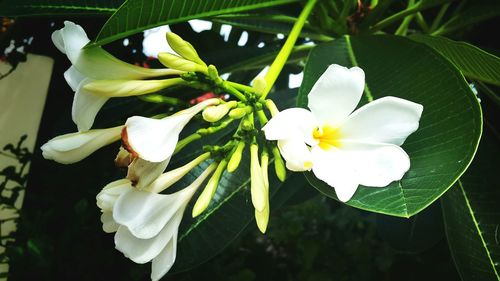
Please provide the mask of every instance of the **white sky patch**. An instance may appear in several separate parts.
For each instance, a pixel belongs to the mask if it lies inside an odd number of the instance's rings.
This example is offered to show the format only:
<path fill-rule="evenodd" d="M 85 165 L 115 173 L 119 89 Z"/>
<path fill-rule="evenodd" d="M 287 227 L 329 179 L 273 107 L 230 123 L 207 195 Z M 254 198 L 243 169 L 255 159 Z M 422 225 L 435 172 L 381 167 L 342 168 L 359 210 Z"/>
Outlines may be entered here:
<path fill-rule="evenodd" d="M 302 84 L 303 76 L 303 72 L 298 73 L 300 74 L 290 74 L 289 77 L 289 85 L 288 85 L 290 89 L 297 88 Z"/>
<path fill-rule="evenodd" d="M 229 38 L 230 33 L 232 28 L 232 26 L 225 24 L 223 24 L 220 29 L 220 35 L 223 36 L 224 40 L 225 41 L 227 42 Z"/>
<path fill-rule="evenodd" d="M 256 75 L 256 79 L 258 77 L 264 77 L 267 73 L 268 72 L 270 67 L 268 66 L 266 66 L 260 73 Z M 253 81 L 252 82 L 253 84 Z"/>
<path fill-rule="evenodd" d="M 219 76 L 224 80 L 227 80 L 231 74 L 232 73 L 225 73 Z"/>
<path fill-rule="evenodd" d="M 258 48 L 262 48 L 266 45 L 265 44 L 264 42 L 260 42 L 257 46 Z"/>
<path fill-rule="evenodd" d="M 129 45 L 130 43 L 129 39 L 127 38 L 126 37 L 123 41 L 123 46 L 125 46 L 125 47 Z"/>
<path fill-rule="evenodd" d="M 244 46 L 248 41 L 248 32 L 244 31 L 243 31 L 237 44 L 239 45 L 237 46 Z"/>
<path fill-rule="evenodd" d="M 210 30 L 212 29 L 212 22 L 204 20 L 191 20 L 189 21 L 188 21 L 191 26 L 191 27 L 195 32 L 199 33 L 203 31 Z"/>
<path fill-rule="evenodd" d="M 279 33 L 276 35 L 278 39 L 284 39 L 285 36 L 283 35 L 285 34 Z"/>
<path fill-rule="evenodd" d="M 168 44 L 166 38 L 166 33 L 171 31 L 169 26 L 164 25 L 166 26 L 162 26 L 144 31 L 143 52 L 146 56 L 151 57 L 157 58 L 158 52 L 164 52 L 175 53 Z"/>

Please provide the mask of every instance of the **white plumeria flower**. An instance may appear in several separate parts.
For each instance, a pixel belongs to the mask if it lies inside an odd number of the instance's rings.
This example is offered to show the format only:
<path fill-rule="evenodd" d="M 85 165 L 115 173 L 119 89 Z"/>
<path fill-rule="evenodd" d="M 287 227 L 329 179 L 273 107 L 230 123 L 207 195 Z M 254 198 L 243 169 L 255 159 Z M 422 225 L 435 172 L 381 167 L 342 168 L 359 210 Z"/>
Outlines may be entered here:
<path fill-rule="evenodd" d="M 334 188 L 339 200 L 346 202 L 353 196 L 359 185 L 378 187 L 384 187 L 396 180 L 400 180 L 410 167 L 410 158 L 400 146 L 410 134 L 417 130 L 423 106 L 419 104 L 396 97 L 384 97 L 369 103 L 353 112 L 361 98 L 365 83 L 365 74 L 361 68 L 355 67 L 348 69 L 338 65 L 331 65 L 316 82 L 308 96 L 308 106 L 310 110 L 299 108 L 287 109 L 275 115 L 263 129 L 268 140 L 277 140 L 280 151 L 285 159 L 287 168 L 293 171 L 304 171 L 311 170 L 317 178 L 325 182 Z"/>
<path fill-rule="evenodd" d="M 101 219 L 103 223 L 103 230 L 108 233 L 116 231 L 115 238 L 116 248 L 133 261 L 140 264 L 152 261 L 151 279 L 155 281 L 160 279 L 168 272 L 175 262 L 176 254 L 178 229 L 187 205 L 197 189 L 215 169 L 215 165 L 210 165 L 200 176 L 187 187 L 177 192 L 170 194 L 159 194 L 140 190 L 133 188 L 129 180 L 119 180 L 107 185 L 97 196 L 97 204 L 103 212 Z"/>
<path fill-rule="evenodd" d="M 62 53 L 66 54 L 72 65 L 64 74 L 66 80 L 75 93 L 72 111 L 72 117 L 80 132 L 90 129 L 99 110 L 110 97 L 120 97 L 150 93 L 177 83 L 181 82 L 180 78 L 157 80 L 139 80 L 142 79 L 183 73 L 182 71 L 167 69 L 148 69 L 123 62 L 98 46 L 84 48 L 90 41 L 82 27 L 66 20 L 65 27 L 52 33 L 52 40 L 55 45 Z"/>
<path fill-rule="evenodd" d="M 221 100 L 213 98 L 214 99 L 208 99 L 190 108 L 180 111 L 173 115 L 160 119 L 155 119 L 137 116 L 128 118 L 122 134 L 122 139 L 127 149 L 133 154 L 145 160 L 152 162 L 160 162 L 165 161 L 170 158 L 174 151 L 179 138 L 179 134 L 190 120 L 207 106 L 219 104 Z"/>
<path fill-rule="evenodd" d="M 119 140 L 121 135 L 121 132 L 124 126 L 118 126 L 113 128 L 103 129 L 98 129 L 82 132 L 72 133 L 58 136 L 50 140 L 41 147 L 43 157 L 46 159 L 55 161 L 64 164 L 69 164 L 77 162 L 83 159 L 102 147 Z"/>

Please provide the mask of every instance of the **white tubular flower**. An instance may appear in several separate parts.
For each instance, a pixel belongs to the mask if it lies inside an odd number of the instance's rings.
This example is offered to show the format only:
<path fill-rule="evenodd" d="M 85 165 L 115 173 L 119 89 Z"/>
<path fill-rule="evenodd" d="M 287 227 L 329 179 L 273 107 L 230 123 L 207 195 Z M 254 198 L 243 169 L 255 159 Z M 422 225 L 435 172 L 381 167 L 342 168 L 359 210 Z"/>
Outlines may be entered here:
<path fill-rule="evenodd" d="M 145 160 L 152 162 L 161 162 L 170 157 L 173 153 L 179 138 L 180 133 L 184 127 L 192 118 L 206 107 L 211 105 L 215 105 L 219 103 L 220 99 L 208 99 L 190 108 L 180 111 L 173 115 L 160 119 L 155 119 L 137 116 L 132 117 L 127 120 L 125 127 L 122 133 L 122 139 L 128 150 L 133 154 Z"/>
<path fill-rule="evenodd" d="M 263 129 L 268 140 L 278 140 L 279 149 L 286 162 L 287 168 L 294 171 L 312 170 L 316 177 L 334 188 L 339 200 L 346 202 L 352 197 L 359 185 L 383 187 L 396 180 L 400 180 L 410 167 L 410 158 L 400 146 L 410 134 L 417 130 L 423 106 L 419 104 L 396 97 L 384 97 L 365 105 L 353 112 L 361 98 L 365 83 L 365 74 L 361 68 L 355 67 L 348 69 L 338 65 L 331 65 L 316 82 L 308 96 L 308 106 L 311 111 L 300 108 L 287 109 L 276 114 Z"/>
<path fill-rule="evenodd" d="M 119 140 L 121 132 L 124 126 L 118 126 L 113 128 L 103 129 L 98 129 L 82 132 L 72 133 L 58 136 L 50 140 L 41 147 L 43 157 L 46 159 L 55 161 L 64 164 L 69 164 L 77 162 L 83 159 L 102 147 Z"/>
<path fill-rule="evenodd" d="M 138 81 L 136 80 L 168 75 L 180 74 L 184 71 L 169 69 L 150 69 L 128 64 L 118 59 L 98 46 L 84 48 L 90 41 L 82 27 L 66 20 L 64 28 L 56 31 L 52 34 L 52 40 L 56 47 L 68 57 L 72 65 L 64 74 L 66 80 L 75 93 L 72 115 L 74 121 L 77 125 L 80 132 L 90 129 L 97 113 L 102 106 L 111 96 L 126 96 L 149 93 L 167 87 L 173 83 L 173 79 Z M 116 93 L 112 95 L 111 90 Z M 102 89 L 97 91 L 94 89 Z"/>
<path fill-rule="evenodd" d="M 103 228 L 107 233 L 116 231 L 115 240 L 116 248 L 133 261 L 137 263 L 146 263 L 152 260 L 152 268 L 151 279 L 154 281 L 158 280 L 168 272 L 174 263 L 176 256 L 177 239 L 178 229 L 186 207 L 196 190 L 213 171 L 215 166 L 211 165 L 192 183 L 187 187 L 177 192 L 170 194 L 160 194 L 143 191 L 133 188 L 128 180 L 120 180 L 112 183 L 105 187 L 97 197 L 97 203 L 103 212 L 101 219 L 103 223 Z"/>

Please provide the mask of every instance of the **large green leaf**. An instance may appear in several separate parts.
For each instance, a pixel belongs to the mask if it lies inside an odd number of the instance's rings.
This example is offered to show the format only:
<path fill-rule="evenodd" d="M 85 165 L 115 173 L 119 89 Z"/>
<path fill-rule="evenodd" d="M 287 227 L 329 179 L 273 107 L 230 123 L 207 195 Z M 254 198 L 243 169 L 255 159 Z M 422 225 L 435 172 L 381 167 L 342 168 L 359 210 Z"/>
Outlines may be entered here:
<path fill-rule="evenodd" d="M 239 167 L 234 173 L 224 173 L 215 195 L 206 211 L 196 218 L 191 218 L 191 209 L 197 197 L 197 194 L 188 206 L 179 231 L 177 259 L 172 272 L 184 271 L 208 260 L 220 252 L 244 230 L 246 226 L 254 220 L 254 209 L 251 201 L 250 190 L 250 161 L 247 147 Z M 295 193 L 305 187 L 301 175 L 292 175 L 282 184 L 274 174 L 273 162 L 269 166 L 270 198 L 271 213 Z M 234 133 L 230 130 L 222 134 L 217 137 L 204 139 L 202 144 L 198 141 L 182 151 L 182 155 L 175 156 L 171 167 L 184 163 L 200 154 L 202 145 L 212 144 L 221 144 L 221 140 L 226 139 Z M 277 93 L 282 97 L 279 101 L 281 107 L 291 107 L 295 101 L 296 91 L 284 91 Z M 184 187 L 194 180 L 203 170 L 206 165 L 194 169 L 179 182 L 176 186 Z"/>
<path fill-rule="evenodd" d="M 424 43 L 433 48 L 447 58 L 466 76 L 470 78 L 498 85 L 500 85 L 500 58 L 492 54 L 488 53 L 477 47 L 465 42 L 458 42 L 444 37 L 440 37 L 424 35 L 414 35 L 409 37 L 415 41 Z"/>
<path fill-rule="evenodd" d="M 115 12 L 120 5 L 125 1 L 123 0 L 44 0 L 4 0 L 0 2 L 0 15 L 9 17 L 22 16 L 59 15 L 73 15 L 78 14 L 95 15 L 102 14 L 107 15 Z"/>
<path fill-rule="evenodd" d="M 304 79 L 299 92 L 298 104 L 305 107 L 307 103 L 307 95 L 316 81 L 329 65 L 334 63 L 346 66 L 357 65 L 364 69 L 366 76 L 365 96 L 371 95 L 375 98 L 386 96 L 395 96 L 422 104 L 424 108 L 419 129 L 409 137 L 402 147 L 409 154 L 411 161 L 411 168 L 400 181 L 395 182 L 384 188 L 377 188 L 360 186 L 352 199 L 345 204 L 375 212 L 404 217 L 409 217 L 419 212 L 441 196 L 460 176 L 465 170 L 474 156 L 481 133 L 482 117 L 478 102 L 462 75 L 451 63 L 429 47 L 401 37 L 391 36 L 361 36 L 359 37 L 346 37 L 332 42 L 319 45 L 311 51 L 304 73 Z M 307 178 L 319 190 L 328 196 L 336 198 L 333 188 L 314 177 L 312 173 L 308 173 Z M 363 98 L 360 105 L 367 103 L 367 98 Z"/>
<path fill-rule="evenodd" d="M 299 0 L 236 0 L 232 1 L 218 0 L 127 0 L 118 10 L 106 23 L 103 27 L 95 40 L 95 44 L 102 45 L 146 29 L 162 25 L 176 23 L 186 21 L 192 19 L 197 19 L 224 14 L 251 10 L 296 2 Z"/>
<path fill-rule="evenodd" d="M 500 185 L 498 181 L 498 161 L 500 157 L 500 152 L 497 138 L 486 130 L 477 156 L 469 169 L 453 188 L 448 191 L 442 198 L 443 214 L 445 222 L 445 229 L 449 246 L 454 260 L 463 281 L 476 280 L 486 281 L 493 280 L 500 280 L 500 242 L 499 234 L 500 212 L 499 208 L 500 196 Z"/>

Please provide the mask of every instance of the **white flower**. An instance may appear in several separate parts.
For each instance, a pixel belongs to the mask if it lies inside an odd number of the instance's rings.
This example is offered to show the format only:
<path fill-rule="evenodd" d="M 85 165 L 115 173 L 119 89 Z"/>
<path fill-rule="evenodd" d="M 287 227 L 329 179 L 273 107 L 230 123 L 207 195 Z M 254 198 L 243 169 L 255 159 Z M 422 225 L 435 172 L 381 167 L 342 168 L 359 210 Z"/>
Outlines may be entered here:
<path fill-rule="evenodd" d="M 344 202 L 351 198 L 359 185 L 383 187 L 396 180 L 400 180 L 410 167 L 409 157 L 400 146 L 410 134 L 417 130 L 423 106 L 406 100 L 394 97 L 384 97 L 367 104 L 353 112 L 361 98 L 365 83 L 363 70 L 358 67 L 348 69 L 338 65 L 331 65 L 316 82 L 308 96 L 309 101 L 308 106 L 311 111 L 300 108 L 287 109 L 275 115 L 263 129 L 268 140 L 278 140 L 278 145 L 285 160 L 287 168 L 294 171 L 302 171 L 311 170 L 317 178 L 334 187 L 337 197 Z"/>
<path fill-rule="evenodd" d="M 109 184 L 97 195 L 97 204 L 103 211 L 101 218 L 105 232 L 116 232 L 115 239 L 116 248 L 133 261 L 137 263 L 146 263 L 152 260 L 152 268 L 151 277 L 153 281 L 158 280 L 168 272 L 174 263 L 176 256 L 177 239 L 178 229 L 186 207 L 196 190 L 216 167 L 212 164 L 193 182 L 187 187 L 177 192 L 170 194 L 160 194 L 143 191 L 133 188 L 128 180 L 120 180 Z"/>
<path fill-rule="evenodd" d="M 82 27 L 66 20 L 65 27 L 52 33 L 52 41 L 60 51 L 66 54 L 72 65 L 64 74 L 66 80 L 75 93 L 72 111 L 72 117 L 80 132 L 90 129 L 97 113 L 102 106 L 110 97 L 127 96 L 150 93 L 177 83 L 181 82 L 180 78 L 157 80 L 139 80 L 142 79 L 183 73 L 182 71 L 167 69 L 149 69 L 129 64 L 118 59 L 98 46 L 84 48 L 90 41 Z"/>
<path fill-rule="evenodd" d="M 187 123 L 198 113 L 208 106 L 217 104 L 221 101 L 218 99 L 208 99 L 190 108 L 180 111 L 173 115 L 160 119 L 155 119 L 137 116 L 132 117 L 127 119 L 122 137 L 124 143 L 129 151 L 142 159 L 152 162 L 161 162 L 169 158 L 173 153 L 179 138 L 179 134 Z"/>
<path fill-rule="evenodd" d="M 98 129 L 82 132 L 72 133 L 58 136 L 50 140 L 41 147 L 42 153 L 44 158 L 64 164 L 68 164 L 77 162 L 83 159 L 102 147 L 119 140 L 123 126 L 118 126 L 113 128 L 103 129 Z"/>

